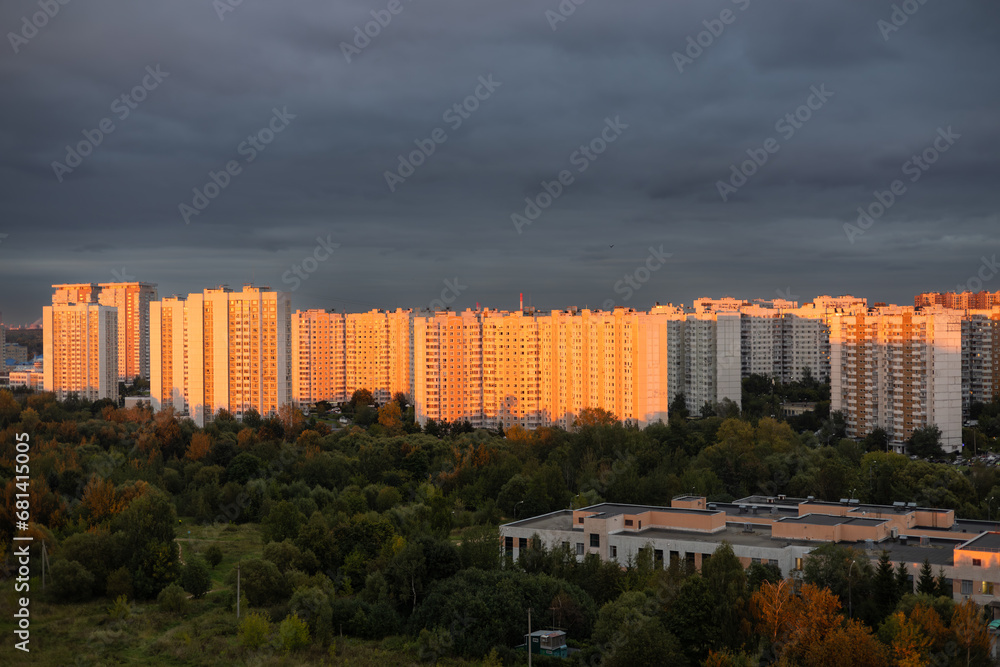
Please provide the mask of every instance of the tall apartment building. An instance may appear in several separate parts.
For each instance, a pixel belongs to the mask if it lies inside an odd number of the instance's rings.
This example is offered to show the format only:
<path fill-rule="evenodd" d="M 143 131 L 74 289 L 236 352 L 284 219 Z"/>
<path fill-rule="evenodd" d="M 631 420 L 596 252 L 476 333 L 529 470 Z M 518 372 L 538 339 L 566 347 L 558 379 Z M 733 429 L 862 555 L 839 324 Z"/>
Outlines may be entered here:
<path fill-rule="evenodd" d="M 136 377 L 148 378 L 150 361 L 149 351 L 150 329 L 149 315 L 150 303 L 157 299 L 156 285 L 151 283 L 135 282 L 125 283 L 99 283 L 98 303 L 118 308 L 119 333 L 118 337 L 119 361 L 118 376 L 121 381 L 130 380 Z"/>
<path fill-rule="evenodd" d="M 937 424 L 942 433 L 942 447 L 947 451 L 955 451 L 961 447 L 962 405 L 962 326 L 960 313 L 939 308 L 923 310 L 895 306 L 834 315 L 831 324 L 831 410 L 844 412 L 850 437 L 862 438 L 876 428 L 884 428 L 896 450 L 901 450 L 915 429 Z"/>
<path fill-rule="evenodd" d="M 376 402 L 384 405 L 397 393 L 410 395 L 412 391 L 413 363 L 411 311 L 399 309 L 393 312 L 374 310 L 366 313 L 340 314 L 320 310 L 298 311 L 292 316 L 292 354 L 293 392 L 295 403 L 304 410 L 317 401 L 343 402 L 349 400 L 355 391 L 365 389 L 371 391 Z"/>
<path fill-rule="evenodd" d="M 292 336 L 292 387 L 294 403 L 304 410 L 319 401 L 328 401 L 334 403 L 346 401 L 349 397 L 346 392 L 345 343 L 345 315 L 321 310 L 295 311 L 291 318 Z"/>
<path fill-rule="evenodd" d="M 914 306 L 919 307 L 939 305 L 947 308 L 960 309 L 988 310 L 1000 305 L 1000 292 L 989 292 L 981 291 L 976 293 L 970 292 L 947 292 L 943 293 L 937 292 L 930 292 L 917 295 L 914 300 Z"/>
<path fill-rule="evenodd" d="M 376 402 L 382 404 L 389 402 L 396 393 L 409 393 L 412 385 L 411 326 L 411 310 L 398 309 L 391 312 L 379 310 L 347 315 L 345 321 L 345 401 L 357 390 L 364 389 L 371 391 Z"/>
<path fill-rule="evenodd" d="M 43 335 L 44 387 L 46 391 L 54 392 L 58 399 L 64 399 L 71 395 L 90 400 L 110 399 L 118 402 L 118 332 L 117 309 L 92 302 L 69 303 L 57 303 L 43 308 Z"/>
<path fill-rule="evenodd" d="M 989 310 L 972 310 L 965 312 L 962 321 L 962 404 L 963 416 L 968 418 L 972 404 L 978 402 L 988 403 L 1000 393 L 1000 306 Z"/>
<path fill-rule="evenodd" d="M 219 410 L 225 409 L 239 418 L 251 407 L 266 417 L 292 401 L 291 332 L 290 294 L 247 285 L 239 293 L 222 286 L 184 297 L 172 297 L 151 303 L 150 317 L 151 337 L 151 403 L 156 410 L 172 407 L 180 413 L 189 416 L 200 426 L 212 420 Z"/>
<path fill-rule="evenodd" d="M 419 314 L 413 318 L 413 397 L 416 419 L 423 426 L 429 420 L 454 422 L 467 420 L 476 428 L 495 427 L 496 419 L 487 421 L 485 411 L 486 374 L 487 370 L 484 360 L 483 313 L 467 310 L 461 313 L 449 311 Z"/>

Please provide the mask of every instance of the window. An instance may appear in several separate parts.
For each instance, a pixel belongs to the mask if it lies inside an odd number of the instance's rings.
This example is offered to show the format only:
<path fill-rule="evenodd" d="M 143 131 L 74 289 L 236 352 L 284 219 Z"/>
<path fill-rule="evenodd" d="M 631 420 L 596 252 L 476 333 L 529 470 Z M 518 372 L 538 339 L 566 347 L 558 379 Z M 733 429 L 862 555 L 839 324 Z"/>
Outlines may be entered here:
<path fill-rule="evenodd" d="M 634 523 L 632 519 L 625 519 L 623 524 L 627 527 L 632 527 Z"/>
<path fill-rule="evenodd" d="M 779 567 L 779 563 L 778 560 L 774 559 L 768 559 L 768 564 L 772 566 Z"/>
<path fill-rule="evenodd" d="M 513 551 L 513 537 L 507 536 L 505 539 L 505 551 L 509 553 Z"/>
<path fill-rule="evenodd" d="M 799 557 L 795 559 L 795 570 L 800 571 L 803 569 L 803 558 Z"/>
<path fill-rule="evenodd" d="M 976 567 L 981 567 L 982 563 L 981 559 L 974 558 L 973 560 L 972 558 L 972 565 Z"/>
<path fill-rule="evenodd" d="M 985 595 L 993 595 L 994 584 L 991 582 L 983 581 L 981 588 L 981 593 Z"/>
<path fill-rule="evenodd" d="M 609 555 L 611 559 L 617 559 L 617 547 L 613 545 L 609 547 Z"/>
<path fill-rule="evenodd" d="M 583 555 L 584 553 L 584 544 L 581 542 L 577 543 L 576 544 L 576 554 L 579 555 Z"/>
<path fill-rule="evenodd" d="M 761 558 L 760 558 L 755 557 L 751 558 L 751 563 L 754 564 L 761 564 Z"/>
<path fill-rule="evenodd" d="M 584 523 L 584 517 L 579 517 L 578 520 L 579 525 Z"/>
<path fill-rule="evenodd" d="M 519 538 L 519 541 L 518 548 L 522 550 L 526 548 L 527 548 L 527 539 L 525 538 Z"/>
<path fill-rule="evenodd" d="M 961 585 L 961 595 L 972 595 L 972 586 L 973 582 L 970 580 L 962 580 Z"/>
<path fill-rule="evenodd" d="M 600 534 L 590 534 L 590 547 L 595 548 L 600 546 Z"/>

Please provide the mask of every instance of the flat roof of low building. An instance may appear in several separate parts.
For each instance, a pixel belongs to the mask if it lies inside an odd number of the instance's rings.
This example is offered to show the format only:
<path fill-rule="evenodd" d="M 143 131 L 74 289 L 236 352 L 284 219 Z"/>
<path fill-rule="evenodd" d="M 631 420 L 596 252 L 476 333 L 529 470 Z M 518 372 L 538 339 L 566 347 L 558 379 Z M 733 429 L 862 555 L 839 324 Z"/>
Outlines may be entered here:
<path fill-rule="evenodd" d="M 861 526 L 873 526 L 888 522 L 888 519 L 882 519 L 855 517 L 809 513 L 801 516 L 787 517 L 783 517 L 777 520 L 783 522 L 793 522 L 805 524 L 831 526 L 846 524 Z"/>
<path fill-rule="evenodd" d="M 1000 551 L 1000 533 L 994 532 L 989 532 L 980 535 L 959 547 L 960 550 L 983 551 Z"/>
<path fill-rule="evenodd" d="M 880 556 L 883 549 L 889 553 L 891 559 L 896 562 L 921 563 L 926 559 L 933 566 L 953 566 L 953 556 L 954 550 L 952 545 L 933 544 L 926 546 L 911 544 L 904 545 L 897 543 L 886 541 L 877 544 L 874 550 L 868 554 L 875 560 Z M 910 573 L 916 575 L 916 571 Z"/>
<path fill-rule="evenodd" d="M 611 534 L 616 537 L 630 537 L 641 540 L 650 539 L 697 542 L 712 545 L 712 552 L 724 541 L 734 545 L 779 549 L 789 546 L 806 546 L 812 548 L 818 546 L 815 541 L 779 539 L 772 538 L 770 526 L 761 526 L 755 525 L 752 532 L 746 532 L 740 524 L 728 524 L 724 530 L 711 533 L 704 533 L 657 527 L 647 528 L 637 531 L 622 531 Z"/>
<path fill-rule="evenodd" d="M 542 530 L 571 530 L 573 526 L 572 520 L 573 510 L 559 510 L 559 511 L 515 521 L 500 526 L 505 527 L 532 528 Z"/>
<path fill-rule="evenodd" d="M 679 508 L 624 504 L 603 503 L 596 505 L 576 510 L 582 512 L 588 512 L 595 515 L 601 514 L 610 517 L 624 514 L 635 515 L 647 512 L 660 512 L 680 514 L 687 514 L 710 515 L 715 514 L 721 510 L 715 510 L 687 508 Z"/>

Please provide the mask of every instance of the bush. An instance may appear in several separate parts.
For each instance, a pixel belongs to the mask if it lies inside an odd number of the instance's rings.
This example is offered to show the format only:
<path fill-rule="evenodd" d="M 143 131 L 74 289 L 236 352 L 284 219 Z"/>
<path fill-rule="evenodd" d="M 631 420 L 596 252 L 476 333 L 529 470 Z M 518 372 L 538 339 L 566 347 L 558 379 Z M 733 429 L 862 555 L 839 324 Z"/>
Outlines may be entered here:
<path fill-rule="evenodd" d="M 206 550 L 204 554 L 205 559 L 211 568 L 213 569 L 223 560 L 223 554 L 221 548 L 217 545 L 211 545 Z"/>
<path fill-rule="evenodd" d="M 207 593 L 211 586 L 211 582 L 208 565 L 200 559 L 192 559 L 189 563 L 184 566 L 181 575 L 180 582 L 184 590 L 195 598 L 200 599 Z"/>
<path fill-rule="evenodd" d="M 308 646 L 310 639 L 308 625 L 301 619 L 295 613 L 286 617 L 281 623 L 279 627 L 279 637 L 280 643 L 284 651 L 288 653 Z"/>
<path fill-rule="evenodd" d="M 161 611 L 181 615 L 186 611 L 188 602 L 187 597 L 187 593 L 181 587 L 176 584 L 171 584 L 162 590 L 157 597 L 157 602 Z"/>
<path fill-rule="evenodd" d="M 130 600 L 133 596 L 132 575 L 126 568 L 122 567 L 109 574 L 107 578 L 106 587 L 106 593 L 108 598 L 115 600 L 120 596 L 124 596 Z"/>
<path fill-rule="evenodd" d="M 131 615 L 131 608 L 127 598 L 125 595 L 119 595 L 114 601 L 112 605 L 108 607 L 108 612 L 109 618 L 113 621 L 123 621 L 128 619 Z"/>
<path fill-rule="evenodd" d="M 271 625 L 269 619 L 264 615 L 258 612 L 253 612 L 243 618 L 240 622 L 238 628 L 238 639 L 241 646 L 250 650 L 254 650 L 265 644 L 271 631 Z"/>
<path fill-rule="evenodd" d="M 257 558 L 249 558 L 240 563 L 239 570 L 242 591 L 253 606 L 259 607 L 282 602 L 288 598 L 287 582 L 274 563 Z M 238 571 L 235 567 L 230 573 L 227 582 L 231 585 L 235 586 Z"/>
<path fill-rule="evenodd" d="M 66 602 L 75 602 L 87 600 L 91 597 L 94 584 L 94 575 L 76 560 L 60 560 L 53 564 L 50 569 L 52 581 L 51 590 L 54 597 L 58 600 Z"/>

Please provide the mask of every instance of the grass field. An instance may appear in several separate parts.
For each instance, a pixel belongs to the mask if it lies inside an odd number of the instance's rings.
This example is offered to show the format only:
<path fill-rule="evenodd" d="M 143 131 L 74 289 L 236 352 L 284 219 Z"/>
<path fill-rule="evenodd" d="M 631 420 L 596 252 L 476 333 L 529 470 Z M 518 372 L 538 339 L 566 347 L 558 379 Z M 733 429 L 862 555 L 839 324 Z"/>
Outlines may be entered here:
<path fill-rule="evenodd" d="M 110 665 L 250 665 L 263 667 L 293 665 L 348 665 L 362 667 L 393 667 L 420 663 L 415 643 L 407 638 L 391 637 L 377 642 L 339 637 L 327 648 L 315 644 L 305 650 L 286 656 L 270 645 L 251 653 L 237 643 L 235 612 L 228 608 L 230 598 L 226 578 L 240 559 L 263 554 L 257 525 L 223 526 L 202 525 L 186 517 L 177 526 L 177 540 L 184 560 L 202 553 L 209 545 L 216 544 L 223 550 L 223 560 L 212 572 L 212 590 L 201 600 L 189 600 L 187 612 L 182 616 L 160 611 L 155 602 L 130 603 L 128 618 L 113 620 L 108 613 L 111 602 L 102 598 L 79 604 L 57 604 L 46 601 L 39 577 L 31 579 L 31 631 L 30 654 L 14 649 L 15 638 L 13 616 L 20 594 L 15 593 L 12 579 L 5 582 L 0 600 L 0 665 L 45 665 L 91 667 Z M 478 664 L 457 660 L 443 659 L 434 664 L 457 666 Z"/>

